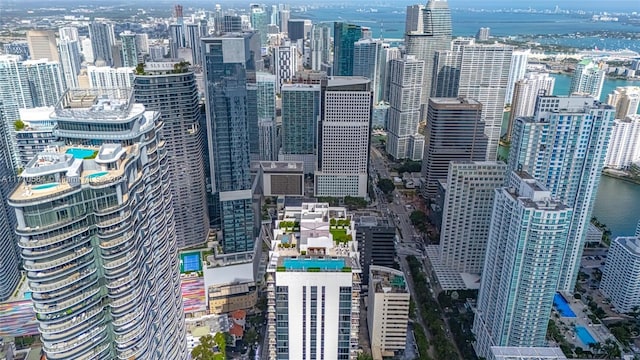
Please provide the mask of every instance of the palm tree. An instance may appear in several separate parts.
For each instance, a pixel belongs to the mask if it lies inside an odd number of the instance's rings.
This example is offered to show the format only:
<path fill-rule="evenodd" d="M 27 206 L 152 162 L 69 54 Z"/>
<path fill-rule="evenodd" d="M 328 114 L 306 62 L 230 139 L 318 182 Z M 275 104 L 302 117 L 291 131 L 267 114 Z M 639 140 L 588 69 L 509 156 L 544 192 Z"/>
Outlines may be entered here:
<path fill-rule="evenodd" d="M 191 352 L 191 356 L 193 360 L 214 360 L 215 355 L 214 348 L 216 345 L 214 339 L 211 335 L 207 335 L 200 338 L 199 341 L 200 342 Z"/>

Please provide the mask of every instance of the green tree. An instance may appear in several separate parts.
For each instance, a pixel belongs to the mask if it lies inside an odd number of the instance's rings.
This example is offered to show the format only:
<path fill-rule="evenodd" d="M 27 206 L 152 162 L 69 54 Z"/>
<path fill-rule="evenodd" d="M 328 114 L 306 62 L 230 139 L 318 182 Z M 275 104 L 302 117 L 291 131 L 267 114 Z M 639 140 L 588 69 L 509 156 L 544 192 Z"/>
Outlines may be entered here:
<path fill-rule="evenodd" d="M 20 131 L 24 129 L 25 125 L 25 123 L 21 120 L 19 119 L 14 122 L 14 126 L 16 131 Z"/>
<path fill-rule="evenodd" d="M 215 353 L 214 350 L 216 343 L 211 335 L 207 335 L 200 338 L 199 343 L 191 352 L 192 359 L 197 360 L 214 360 Z"/>
<path fill-rule="evenodd" d="M 377 185 L 380 189 L 382 191 L 386 194 L 390 194 L 395 188 L 395 186 L 392 180 L 388 179 L 380 179 Z"/>
<path fill-rule="evenodd" d="M 361 354 L 358 354 L 357 360 L 373 360 L 373 357 L 371 355 L 363 353 L 359 353 Z"/>
<path fill-rule="evenodd" d="M 253 328 L 249 328 L 251 329 L 247 330 L 244 336 L 244 340 L 249 346 L 253 346 L 254 343 L 257 342 L 258 338 L 258 334 Z"/>

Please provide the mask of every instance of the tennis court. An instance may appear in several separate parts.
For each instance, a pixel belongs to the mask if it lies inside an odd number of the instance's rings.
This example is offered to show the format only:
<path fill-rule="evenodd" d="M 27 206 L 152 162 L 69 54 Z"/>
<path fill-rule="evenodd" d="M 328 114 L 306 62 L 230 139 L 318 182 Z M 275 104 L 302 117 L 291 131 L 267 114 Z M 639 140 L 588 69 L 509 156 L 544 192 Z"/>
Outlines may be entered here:
<path fill-rule="evenodd" d="M 196 271 L 202 271 L 202 267 L 201 256 L 200 252 L 194 252 L 188 253 L 181 254 L 180 265 L 181 263 L 181 273 L 186 273 Z"/>

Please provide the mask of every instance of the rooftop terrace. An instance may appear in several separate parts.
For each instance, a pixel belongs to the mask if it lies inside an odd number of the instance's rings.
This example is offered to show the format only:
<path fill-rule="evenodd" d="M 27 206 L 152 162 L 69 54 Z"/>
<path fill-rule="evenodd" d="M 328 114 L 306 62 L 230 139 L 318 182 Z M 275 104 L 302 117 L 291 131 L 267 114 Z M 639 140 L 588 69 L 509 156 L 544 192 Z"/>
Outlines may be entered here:
<path fill-rule="evenodd" d="M 144 110 L 143 105 L 132 103 L 132 89 L 125 89 L 116 88 L 114 89 L 68 89 L 55 106 L 52 118 L 57 119 L 71 120 L 108 119 L 113 119 L 117 120 L 130 118 L 133 113 L 141 109 Z"/>

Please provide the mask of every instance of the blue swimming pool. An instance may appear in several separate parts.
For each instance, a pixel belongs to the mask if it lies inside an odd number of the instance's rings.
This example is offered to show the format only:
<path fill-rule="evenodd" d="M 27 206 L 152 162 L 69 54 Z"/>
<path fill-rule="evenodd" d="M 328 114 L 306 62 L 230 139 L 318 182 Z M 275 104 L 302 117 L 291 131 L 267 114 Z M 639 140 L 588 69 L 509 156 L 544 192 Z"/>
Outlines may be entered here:
<path fill-rule="evenodd" d="M 32 293 L 31 291 L 27 291 L 25 292 L 24 293 L 24 299 L 28 300 L 32 299 Z"/>
<path fill-rule="evenodd" d="M 305 270 L 311 268 L 319 268 L 325 270 L 339 270 L 345 267 L 345 259 L 298 259 L 288 258 L 283 260 L 283 265 L 286 269 L 299 270 Z"/>
<path fill-rule="evenodd" d="M 577 315 L 573 312 L 565 298 L 559 293 L 555 293 L 553 301 L 554 305 L 562 317 L 573 318 L 577 317 L 575 316 Z"/>
<path fill-rule="evenodd" d="M 576 334 L 581 341 L 586 345 L 594 344 L 597 342 L 586 328 L 582 326 L 576 326 L 575 328 Z"/>
<path fill-rule="evenodd" d="M 92 174 L 88 175 L 87 174 L 86 178 L 91 179 L 92 179 L 104 176 L 108 174 L 108 172 L 104 171 L 103 171 Z"/>
<path fill-rule="evenodd" d="M 83 159 L 91 157 L 94 155 L 95 151 L 90 149 L 75 148 L 71 148 L 66 151 L 66 153 L 72 155 L 74 158 L 79 159 Z"/>
<path fill-rule="evenodd" d="M 59 183 L 55 182 L 51 183 L 49 183 L 38 185 L 33 186 L 32 189 L 33 190 L 44 190 L 49 189 L 55 187 L 59 185 Z"/>

